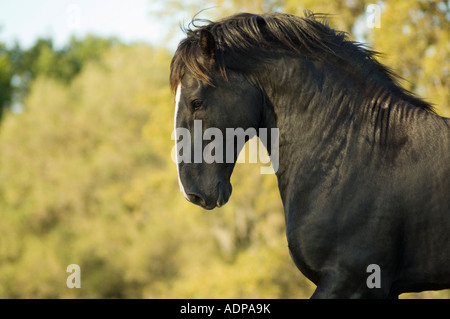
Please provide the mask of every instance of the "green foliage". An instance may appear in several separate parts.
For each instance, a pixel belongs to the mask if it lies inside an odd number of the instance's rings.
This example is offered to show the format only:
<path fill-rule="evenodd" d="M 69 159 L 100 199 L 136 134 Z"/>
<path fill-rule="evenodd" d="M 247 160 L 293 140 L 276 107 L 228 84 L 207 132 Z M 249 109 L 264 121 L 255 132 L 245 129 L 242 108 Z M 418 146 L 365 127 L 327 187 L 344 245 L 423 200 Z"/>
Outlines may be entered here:
<path fill-rule="evenodd" d="M 114 38 L 103 38 L 91 35 L 87 35 L 84 39 L 78 39 L 73 36 L 68 45 L 60 49 L 54 48 L 52 39 L 47 39 L 39 38 L 31 48 L 24 50 L 17 44 L 12 48 L 8 49 L 0 43 L 0 121 L 3 110 L 11 107 L 15 103 L 21 103 L 28 93 L 30 84 L 32 80 L 40 76 L 50 77 L 55 79 L 62 83 L 68 84 L 81 70 L 84 65 L 91 61 L 97 61 L 104 52 L 113 47 L 120 45 L 118 41 Z M 16 83 L 13 85 L 13 77 Z"/>
<path fill-rule="evenodd" d="M 102 54 L 110 48 L 119 45 L 118 39 L 110 38 L 103 38 L 92 35 L 89 35 L 80 40 L 73 36 L 70 40 L 68 45 L 60 49 L 55 48 L 51 39 L 39 38 L 31 48 L 24 50 L 17 46 L 11 50 L 13 54 L 13 59 L 14 73 L 20 76 L 26 73 L 30 74 L 33 79 L 41 75 L 54 78 L 63 82 L 68 83 L 81 69 L 86 62 L 93 60 L 98 60 Z"/>
<path fill-rule="evenodd" d="M 11 83 L 12 75 L 12 71 L 10 59 L 10 54 L 4 45 L 0 43 L 0 122 L 1 122 L 3 111 L 3 109 L 11 103 L 12 93 L 12 87 Z"/>

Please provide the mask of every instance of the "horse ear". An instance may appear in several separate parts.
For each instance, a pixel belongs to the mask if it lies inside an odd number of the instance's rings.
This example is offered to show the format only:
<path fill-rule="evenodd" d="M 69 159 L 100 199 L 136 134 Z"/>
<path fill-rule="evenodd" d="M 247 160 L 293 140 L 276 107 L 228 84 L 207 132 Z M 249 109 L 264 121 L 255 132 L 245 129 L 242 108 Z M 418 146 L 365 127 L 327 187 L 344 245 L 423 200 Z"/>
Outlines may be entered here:
<path fill-rule="evenodd" d="M 213 36 L 208 30 L 204 29 L 200 30 L 199 40 L 199 44 L 203 54 L 206 58 L 210 59 L 214 59 L 215 55 L 215 40 Z"/>

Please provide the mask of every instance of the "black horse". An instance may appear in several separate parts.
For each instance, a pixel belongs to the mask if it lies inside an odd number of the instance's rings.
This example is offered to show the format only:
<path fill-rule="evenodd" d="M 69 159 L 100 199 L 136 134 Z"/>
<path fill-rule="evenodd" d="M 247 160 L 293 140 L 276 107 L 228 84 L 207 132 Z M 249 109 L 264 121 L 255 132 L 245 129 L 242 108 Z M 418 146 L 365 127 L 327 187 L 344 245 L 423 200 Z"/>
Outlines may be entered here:
<path fill-rule="evenodd" d="M 279 128 L 279 144 L 276 149 L 267 144 L 269 154 L 279 153 L 279 167 L 276 174 L 284 208 L 289 249 L 295 264 L 318 287 L 312 297 L 323 298 L 396 298 L 400 293 L 450 288 L 450 119 L 438 116 L 430 105 L 399 86 L 394 74 L 376 60 L 374 52 L 346 38 L 344 33 L 333 30 L 310 13 L 302 17 L 276 13 L 258 15 L 242 13 L 217 21 L 191 27 L 179 45 L 171 64 L 170 84 L 176 95 L 175 128 L 183 128 L 194 135 L 194 120 L 202 124 L 200 134 L 213 126 L 225 132 L 225 128 Z M 185 161 L 177 163 L 180 185 L 188 200 L 207 209 L 225 204 L 231 195 L 230 178 L 235 162 Z M 216 152 L 230 152 L 229 148 L 217 146 Z M 236 146 L 233 150 L 235 160 L 240 148 Z M 189 141 L 194 149 L 195 138 Z"/>

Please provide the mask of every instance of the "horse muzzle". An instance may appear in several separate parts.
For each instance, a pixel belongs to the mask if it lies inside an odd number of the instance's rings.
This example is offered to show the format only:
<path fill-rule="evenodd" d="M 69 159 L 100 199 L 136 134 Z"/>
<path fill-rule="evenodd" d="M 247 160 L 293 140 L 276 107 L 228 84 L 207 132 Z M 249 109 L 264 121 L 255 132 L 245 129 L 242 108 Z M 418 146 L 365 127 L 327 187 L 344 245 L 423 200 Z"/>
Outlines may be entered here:
<path fill-rule="evenodd" d="M 198 190 L 194 191 L 186 192 L 186 196 L 187 200 L 194 204 L 198 205 L 207 210 L 211 210 L 217 207 L 221 207 L 225 205 L 228 201 L 231 195 L 232 187 L 230 183 L 225 183 L 219 182 L 213 195 L 206 195 L 205 193 Z"/>

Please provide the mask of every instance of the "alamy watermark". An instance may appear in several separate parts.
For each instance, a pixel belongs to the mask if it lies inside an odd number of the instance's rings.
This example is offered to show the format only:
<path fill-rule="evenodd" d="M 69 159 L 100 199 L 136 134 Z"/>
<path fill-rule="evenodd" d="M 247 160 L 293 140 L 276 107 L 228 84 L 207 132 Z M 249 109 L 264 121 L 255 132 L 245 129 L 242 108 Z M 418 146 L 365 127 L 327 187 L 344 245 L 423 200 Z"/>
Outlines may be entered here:
<path fill-rule="evenodd" d="M 371 29 L 376 28 L 381 28 L 381 15 L 382 7 L 378 4 L 368 4 L 366 8 L 365 16 L 366 26 Z"/>
<path fill-rule="evenodd" d="M 66 280 L 66 284 L 68 288 L 81 288 L 81 270 L 79 265 L 77 264 L 70 264 L 69 266 L 68 264 L 66 271 L 71 274 L 68 276 Z"/>
<path fill-rule="evenodd" d="M 371 274 L 367 277 L 366 284 L 369 289 L 377 288 L 381 288 L 381 269 L 379 265 L 375 264 L 371 264 L 367 266 L 366 271 L 366 272 Z"/>
<path fill-rule="evenodd" d="M 279 132 L 278 128 L 261 128 L 257 130 L 254 128 L 249 128 L 245 130 L 242 128 L 226 128 L 224 133 L 221 129 L 213 127 L 208 128 L 203 131 L 201 120 L 194 120 L 194 128 L 192 133 L 186 128 L 178 127 L 172 134 L 172 140 L 175 140 L 175 145 L 172 151 L 172 160 L 177 163 L 234 163 L 236 158 L 244 147 L 247 139 L 249 140 L 249 162 L 254 163 L 259 162 L 263 164 L 269 164 L 270 161 L 272 166 L 264 166 L 260 168 L 261 174 L 269 174 L 277 172 L 279 164 Z M 268 153 L 254 137 L 257 135 L 260 141 L 266 148 L 270 148 L 271 152 L 270 157 L 266 155 Z M 238 158 L 236 162 L 245 162 L 246 158 L 245 154 L 241 154 Z M 205 141 L 207 144 L 203 147 Z"/>
<path fill-rule="evenodd" d="M 74 30 L 82 28 L 81 27 L 81 9 L 79 5 L 74 3 L 70 3 L 66 8 L 67 19 L 66 20 L 66 25 L 70 30 Z"/>

